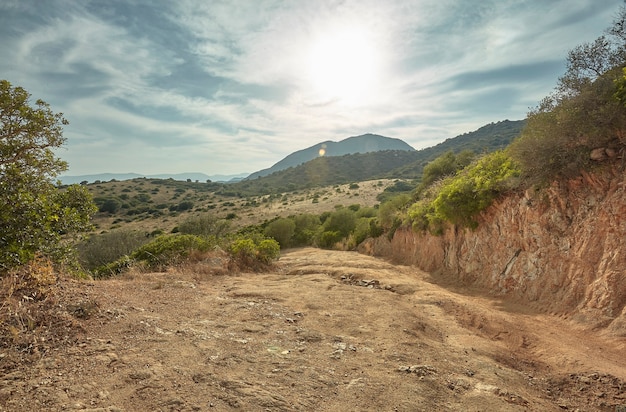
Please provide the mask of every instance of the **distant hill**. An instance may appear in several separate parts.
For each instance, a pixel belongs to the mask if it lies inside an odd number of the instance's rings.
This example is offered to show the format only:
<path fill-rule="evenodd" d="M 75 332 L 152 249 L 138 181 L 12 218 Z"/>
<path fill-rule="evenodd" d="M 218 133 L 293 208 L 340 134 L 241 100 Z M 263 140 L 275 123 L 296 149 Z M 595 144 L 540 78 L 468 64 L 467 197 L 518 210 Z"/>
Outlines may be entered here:
<path fill-rule="evenodd" d="M 443 142 L 434 146 L 417 151 L 414 162 L 399 167 L 389 174 L 395 178 L 418 179 L 421 177 L 423 167 L 429 162 L 449 151 L 456 153 L 466 150 L 470 150 L 478 154 L 491 152 L 505 148 L 520 134 L 526 123 L 525 120 L 510 121 L 510 119 L 498 122 L 488 124 L 474 131 L 451 138 L 447 139 Z"/>
<path fill-rule="evenodd" d="M 161 174 L 145 175 L 134 173 L 107 173 L 86 175 L 68 176 L 60 176 L 59 179 L 62 183 L 67 185 L 72 184 L 77 184 L 85 181 L 91 183 L 98 181 L 104 182 L 113 180 L 124 181 L 143 177 L 157 179 L 171 179 L 183 181 L 189 179 L 192 181 L 206 182 L 208 180 L 215 182 L 235 182 L 245 178 L 248 174 L 244 173 L 233 175 L 207 175 L 203 173 L 199 173 L 189 172 L 190 173 L 168 174 Z"/>
<path fill-rule="evenodd" d="M 415 180 L 420 179 L 424 165 L 448 151 L 459 152 L 466 150 L 471 150 L 476 153 L 486 153 L 505 148 L 522 131 L 525 121 L 512 121 L 506 120 L 484 126 L 475 131 L 451 138 L 435 146 L 418 151 L 398 150 L 391 150 L 333 156 L 316 157 L 311 161 L 264 176 L 259 175 L 253 180 L 249 178 L 229 186 L 225 191 L 248 195 L 254 195 L 285 192 L 308 188 L 386 178 L 398 178 Z"/>
<path fill-rule="evenodd" d="M 388 151 L 392 150 L 409 151 L 414 151 L 415 149 L 402 140 L 373 134 L 365 134 L 363 135 L 350 137 L 338 142 L 328 141 L 322 142 L 308 148 L 294 152 L 275 164 L 271 167 L 251 174 L 244 180 L 251 180 L 293 167 L 295 167 L 315 159 L 321 156 L 328 157 L 333 157 L 359 153 L 367 153 L 379 151 Z"/>

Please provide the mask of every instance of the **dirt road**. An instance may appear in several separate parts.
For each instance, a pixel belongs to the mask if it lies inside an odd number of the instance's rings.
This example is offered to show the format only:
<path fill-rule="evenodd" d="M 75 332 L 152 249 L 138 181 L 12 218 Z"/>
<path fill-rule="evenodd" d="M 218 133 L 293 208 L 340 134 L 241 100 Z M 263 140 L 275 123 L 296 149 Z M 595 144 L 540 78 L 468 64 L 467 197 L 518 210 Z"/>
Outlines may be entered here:
<path fill-rule="evenodd" d="M 165 273 L 143 274 L 80 285 L 80 298 L 86 301 L 79 321 L 83 329 L 68 345 L 51 348 L 29 367 L 3 365 L 11 356 L 0 353 L 0 365 L 5 375 L 0 377 L 0 411 L 60 411 L 65 410 L 118 411 L 558 411 L 615 411 L 617 405 L 626 405 L 626 341 L 599 336 L 566 321 L 478 294 L 442 287 L 426 273 L 359 254 L 306 248 L 284 252 L 273 274 L 213 275 L 223 262 L 219 258 L 206 262 L 206 268 Z"/>

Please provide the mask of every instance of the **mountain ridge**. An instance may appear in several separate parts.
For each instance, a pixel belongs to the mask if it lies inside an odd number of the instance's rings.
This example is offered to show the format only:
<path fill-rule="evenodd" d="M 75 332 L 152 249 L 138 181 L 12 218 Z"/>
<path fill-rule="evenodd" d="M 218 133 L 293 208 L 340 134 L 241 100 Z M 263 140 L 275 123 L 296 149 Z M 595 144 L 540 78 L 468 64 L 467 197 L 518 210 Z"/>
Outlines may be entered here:
<path fill-rule="evenodd" d="M 269 175 L 293 167 L 301 165 L 322 156 L 329 157 L 334 157 L 352 154 L 391 150 L 416 151 L 409 144 L 400 139 L 387 137 L 370 133 L 357 136 L 352 136 L 336 142 L 330 140 L 318 143 L 307 148 L 299 150 L 290 154 L 269 168 L 263 169 L 249 175 L 245 180 L 250 180 Z"/>
<path fill-rule="evenodd" d="M 224 175 L 220 174 L 214 175 L 209 175 L 198 172 L 193 172 L 175 173 L 169 174 L 165 173 L 155 174 L 141 174 L 131 172 L 127 173 L 105 173 L 81 175 L 63 175 L 58 177 L 61 183 L 66 185 L 73 184 L 78 184 L 85 181 L 89 183 L 93 183 L 97 181 L 124 180 L 129 180 L 139 178 L 164 179 L 185 180 L 190 179 L 194 181 L 206 182 L 208 180 L 215 182 L 231 182 L 238 181 L 248 176 L 248 173 L 242 173 L 230 175 Z"/>

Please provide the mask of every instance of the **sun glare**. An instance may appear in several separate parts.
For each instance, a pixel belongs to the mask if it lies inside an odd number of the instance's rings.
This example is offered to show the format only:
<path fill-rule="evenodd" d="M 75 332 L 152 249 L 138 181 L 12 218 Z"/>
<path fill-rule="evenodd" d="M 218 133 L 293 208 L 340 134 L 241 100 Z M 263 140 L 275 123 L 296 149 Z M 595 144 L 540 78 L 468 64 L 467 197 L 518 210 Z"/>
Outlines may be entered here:
<path fill-rule="evenodd" d="M 336 100 L 350 104 L 358 103 L 368 98 L 375 84 L 377 72 L 378 58 L 375 47 L 368 32 L 360 29 L 345 29 L 337 31 L 325 33 L 317 38 L 312 48 L 308 65 L 310 81 L 314 92 L 321 100 Z"/>

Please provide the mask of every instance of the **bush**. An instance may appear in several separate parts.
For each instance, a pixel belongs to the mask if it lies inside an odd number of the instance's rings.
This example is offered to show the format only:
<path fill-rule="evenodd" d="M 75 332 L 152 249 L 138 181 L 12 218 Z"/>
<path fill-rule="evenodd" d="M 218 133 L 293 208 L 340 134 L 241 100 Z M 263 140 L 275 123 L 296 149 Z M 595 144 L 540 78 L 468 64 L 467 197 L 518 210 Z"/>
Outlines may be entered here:
<path fill-rule="evenodd" d="M 189 234 L 206 237 L 212 237 L 219 238 L 227 234 L 230 228 L 231 224 L 230 222 L 224 219 L 220 219 L 211 214 L 204 214 L 199 216 L 191 216 L 184 220 L 178 227 L 178 232 L 185 234 Z"/>
<path fill-rule="evenodd" d="M 383 228 L 388 229 L 392 227 L 395 221 L 399 219 L 403 209 L 409 204 L 411 197 L 407 194 L 400 194 L 390 198 L 379 206 L 378 213 L 378 222 Z"/>
<path fill-rule="evenodd" d="M 324 231 L 319 235 L 317 239 L 317 243 L 319 247 L 324 248 L 330 249 L 343 238 L 342 234 L 337 231 Z"/>
<path fill-rule="evenodd" d="M 160 236 L 136 250 L 130 255 L 130 259 L 134 262 L 141 262 L 147 268 L 157 270 L 161 270 L 165 268 L 182 262 L 194 251 L 204 252 L 215 246 L 215 242 L 193 235 L 168 234 Z"/>
<path fill-rule="evenodd" d="M 86 269 L 90 271 L 106 265 L 119 259 L 124 256 L 128 255 L 151 240 L 141 232 L 129 230 L 119 230 L 91 236 L 78 244 L 77 249 L 79 260 L 82 266 Z"/>
<path fill-rule="evenodd" d="M 100 205 L 99 203 L 99 212 L 114 214 L 119 211 L 123 203 L 119 200 L 114 198 L 109 198 L 104 200 Z"/>
<path fill-rule="evenodd" d="M 292 237 L 294 245 L 300 246 L 313 244 L 315 237 L 321 225 L 320 218 L 319 216 L 311 214 L 301 214 L 294 217 L 295 226 L 294 233 Z"/>
<path fill-rule="evenodd" d="M 327 220 L 323 223 L 324 231 L 331 232 L 338 232 L 341 237 L 347 237 L 354 229 L 356 225 L 356 218 L 355 213 L 351 210 L 347 208 L 342 208 L 331 213 Z"/>
<path fill-rule="evenodd" d="M 274 239 L 279 243 L 281 248 L 286 248 L 290 246 L 292 242 L 292 238 L 295 232 L 296 224 L 293 219 L 285 218 L 280 218 L 268 224 L 264 231 L 265 235 Z"/>
<path fill-rule="evenodd" d="M 460 172 L 456 177 L 447 179 L 432 203 L 434 210 L 434 217 L 460 225 L 474 228 L 478 225 L 474 218 L 478 213 L 488 207 L 498 194 L 512 187 L 512 179 L 519 176 L 519 170 L 513 160 L 502 151 L 497 151 L 483 157 L 473 165 Z M 432 210 L 429 206 L 425 210 Z"/>
<path fill-rule="evenodd" d="M 242 237 L 233 240 L 228 249 L 233 263 L 240 268 L 246 268 L 256 270 L 260 269 L 268 265 L 273 261 L 279 258 L 280 254 L 280 244 L 273 239 L 265 239 L 258 236 Z"/>

